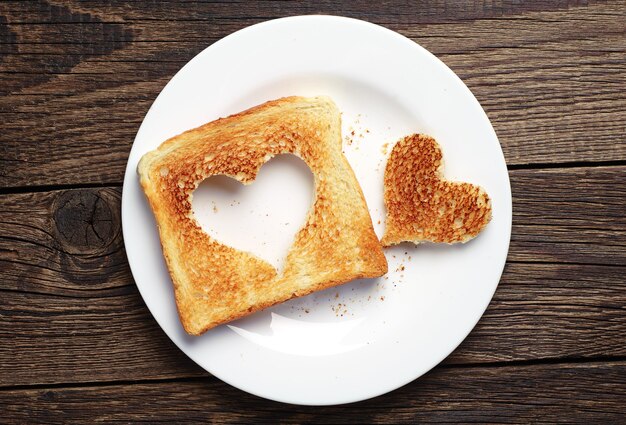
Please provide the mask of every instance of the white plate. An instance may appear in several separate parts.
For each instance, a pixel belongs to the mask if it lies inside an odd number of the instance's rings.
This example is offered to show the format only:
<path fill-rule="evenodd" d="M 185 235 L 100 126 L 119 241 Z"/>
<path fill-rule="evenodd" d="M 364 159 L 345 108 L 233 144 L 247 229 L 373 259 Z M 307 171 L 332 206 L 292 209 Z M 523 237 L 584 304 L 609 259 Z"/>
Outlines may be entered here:
<path fill-rule="evenodd" d="M 434 56 L 410 40 L 388 29 L 358 20 L 327 16 L 303 16 L 274 20 L 243 29 L 211 45 L 182 68 L 160 93 L 143 121 L 132 148 L 125 176 L 122 207 L 123 230 L 128 258 L 136 283 L 150 311 L 171 340 L 200 366 L 227 383 L 258 396 L 290 403 L 321 405 L 353 402 L 386 393 L 421 376 L 450 354 L 475 326 L 493 296 L 504 266 L 510 238 L 512 210 L 510 186 L 505 162 L 496 134 L 480 105 L 460 79 Z M 435 136 L 443 148 L 447 177 L 483 185 L 493 200 L 493 220 L 481 235 L 466 245 L 452 246 L 423 245 L 415 247 L 406 244 L 386 251 L 390 271 L 385 278 L 359 281 L 280 305 L 193 338 L 183 331 L 178 318 L 170 279 L 163 260 L 154 219 L 139 185 L 135 169 L 140 158 L 170 136 L 271 99 L 290 95 L 331 95 L 343 112 L 344 134 L 353 140 L 344 149 L 363 189 L 379 237 L 383 231 L 382 177 L 386 158 L 383 145 L 389 142 L 388 151 L 398 138 L 417 131 Z M 256 186 L 233 192 L 203 184 L 194 201 L 195 212 L 207 230 L 222 216 L 222 237 L 272 260 L 301 224 L 307 201 L 309 175 L 300 162 L 282 158 L 263 168 Z M 255 223 L 241 229 L 230 226 L 227 218 L 244 211 L 235 207 L 254 202 L 249 218 Z M 273 233 L 289 235 L 265 250 Z M 212 192 L 215 197 L 217 214 L 208 201 Z M 233 203 L 229 196 L 241 197 L 241 204 Z"/>

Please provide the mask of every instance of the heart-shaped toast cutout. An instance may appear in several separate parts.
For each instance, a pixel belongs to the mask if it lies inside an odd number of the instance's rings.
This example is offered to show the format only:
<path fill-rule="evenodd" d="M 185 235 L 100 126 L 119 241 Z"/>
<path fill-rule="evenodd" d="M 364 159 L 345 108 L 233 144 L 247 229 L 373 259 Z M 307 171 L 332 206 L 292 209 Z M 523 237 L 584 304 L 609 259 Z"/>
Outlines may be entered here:
<path fill-rule="evenodd" d="M 295 235 L 305 224 L 307 212 L 310 210 L 314 193 L 313 175 L 307 165 L 298 156 L 286 154 L 275 157 L 264 164 L 252 183 L 245 185 L 236 180 L 224 175 L 212 176 L 203 181 L 193 195 L 193 206 L 194 214 L 202 229 L 217 241 L 241 251 L 249 252 L 271 264 L 277 271 L 281 271 Z"/>
<path fill-rule="evenodd" d="M 472 184 L 448 181 L 444 179 L 442 173 L 443 165 L 441 148 L 433 138 L 425 135 L 415 134 L 401 139 L 393 148 L 385 170 L 384 183 L 384 200 L 387 212 L 385 233 L 381 241 L 384 247 L 407 241 L 417 243 L 428 241 L 448 243 L 465 242 L 475 237 L 487 224 L 491 218 L 491 204 L 488 194 L 480 187 Z"/>
<path fill-rule="evenodd" d="M 308 166 L 295 155 L 286 154 L 277 156 L 264 164 L 251 184 L 245 185 L 234 179 L 224 175 L 212 176 L 203 181 L 193 194 L 193 206 L 194 214 L 202 229 L 217 241 L 242 251 L 249 252 L 268 262 L 280 272 L 284 265 L 285 259 L 292 244 L 296 233 L 304 226 L 307 213 L 310 209 L 314 193 L 314 178 Z"/>

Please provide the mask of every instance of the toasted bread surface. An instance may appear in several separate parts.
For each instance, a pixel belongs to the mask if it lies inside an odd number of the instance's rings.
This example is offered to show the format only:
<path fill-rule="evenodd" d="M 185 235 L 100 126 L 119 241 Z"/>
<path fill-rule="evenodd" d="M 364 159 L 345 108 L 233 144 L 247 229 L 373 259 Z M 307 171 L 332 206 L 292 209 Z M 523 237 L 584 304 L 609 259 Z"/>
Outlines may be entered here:
<path fill-rule="evenodd" d="M 387 263 L 375 233 L 363 194 L 351 168 L 341 150 L 341 120 L 339 111 L 329 98 L 288 97 L 268 102 L 238 114 L 211 122 L 167 140 L 155 150 L 144 155 L 138 166 L 141 184 L 156 218 L 164 256 L 172 278 L 179 317 L 188 334 L 199 335 L 213 327 L 278 303 L 359 278 L 379 276 L 387 272 Z M 261 166 L 273 156 L 285 153 L 297 155 L 309 166 L 314 177 L 315 198 L 303 228 L 299 230 L 289 251 L 281 274 L 267 262 L 250 253 L 238 250 L 217 241 L 201 229 L 192 211 L 192 193 L 202 181 L 211 175 L 227 175 L 245 184 L 253 182 Z"/>
<path fill-rule="evenodd" d="M 442 152 L 437 142 L 431 137 L 419 134 L 414 134 L 400 139 L 393 148 L 385 170 L 384 183 L 384 200 L 387 211 L 384 236 L 381 241 L 384 247 L 407 241 L 417 243 L 428 241 L 448 243 L 466 242 L 478 235 L 491 219 L 491 203 L 488 194 L 480 187 L 472 184 L 448 181 L 444 179 L 442 173 L 443 167 Z"/>

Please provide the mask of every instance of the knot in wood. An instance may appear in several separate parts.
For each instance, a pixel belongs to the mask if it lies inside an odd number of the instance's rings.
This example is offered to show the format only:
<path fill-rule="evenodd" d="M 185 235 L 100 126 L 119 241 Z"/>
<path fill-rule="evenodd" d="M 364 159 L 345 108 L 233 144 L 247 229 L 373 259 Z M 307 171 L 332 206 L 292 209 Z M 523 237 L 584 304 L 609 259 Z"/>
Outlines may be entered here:
<path fill-rule="evenodd" d="M 111 197 L 103 190 L 80 189 L 63 192 L 56 201 L 53 215 L 58 235 L 58 240 L 64 251 L 73 254 L 100 252 L 113 242 L 119 231 L 119 220 L 115 220 L 118 216 L 110 205 Z"/>

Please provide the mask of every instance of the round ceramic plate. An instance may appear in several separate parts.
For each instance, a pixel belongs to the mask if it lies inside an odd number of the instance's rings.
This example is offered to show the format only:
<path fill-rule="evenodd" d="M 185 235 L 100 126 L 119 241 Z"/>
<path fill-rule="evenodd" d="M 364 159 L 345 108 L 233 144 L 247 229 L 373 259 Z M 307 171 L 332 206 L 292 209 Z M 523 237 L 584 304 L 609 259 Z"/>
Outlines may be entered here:
<path fill-rule="evenodd" d="M 160 93 L 143 121 L 132 148 L 124 181 L 122 211 L 124 237 L 130 266 L 141 295 L 160 326 L 182 351 L 213 375 L 234 386 L 259 396 L 289 403 L 320 405 L 354 402 L 383 394 L 418 378 L 448 356 L 471 331 L 489 304 L 500 278 L 507 255 L 511 228 L 511 193 L 506 165 L 496 134 L 480 105 L 460 79 L 436 57 L 410 40 L 388 29 L 358 20 L 327 16 L 305 16 L 274 20 L 243 29 L 211 45 L 182 68 Z M 197 338 L 186 335 L 178 319 L 171 281 L 163 259 L 155 221 L 139 184 L 136 169 L 139 158 L 168 138 L 209 121 L 232 114 L 269 100 L 292 95 L 332 97 L 342 112 L 344 150 L 364 192 L 378 237 L 384 231 L 383 174 L 388 154 L 399 137 L 418 132 L 434 136 L 443 147 L 446 178 L 480 184 L 492 198 L 493 219 L 480 236 L 464 245 L 405 244 L 386 250 L 390 273 L 378 279 L 364 279 L 288 302 L 212 330 Z M 313 190 L 310 172 L 301 161 L 287 155 L 266 163 L 254 184 L 244 187 L 224 177 L 209 178 L 194 194 L 194 213 L 206 231 L 227 244 L 253 252 L 279 267 L 293 236 L 304 221 Z"/>

